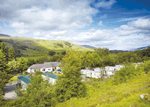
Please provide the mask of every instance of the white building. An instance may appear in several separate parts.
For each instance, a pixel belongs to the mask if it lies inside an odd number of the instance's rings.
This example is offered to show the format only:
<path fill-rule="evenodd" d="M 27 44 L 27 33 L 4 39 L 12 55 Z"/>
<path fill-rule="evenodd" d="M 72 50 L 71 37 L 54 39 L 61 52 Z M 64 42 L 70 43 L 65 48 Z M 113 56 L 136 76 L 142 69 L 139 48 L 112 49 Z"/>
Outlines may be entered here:
<path fill-rule="evenodd" d="M 100 78 L 101 76 L 101 71 L 94 71 L 86 69 L 82 69 L 81 71 L 81 75 L 82 74 L 86 75 L 86 77 L 93 78 Z"/>
<path fill-rule="evenodd" d="M 117 65 L 115 66 L 106 66 L 105 68 L 105 72 L 107 75 L 108 76 L 113 76 L 115 73 L 115 71 L 118 71 L 122 68 L 126 66 L 124 65 Z"/>
<path fill-rule="evenodd" d="M 92 78 L 101 78 L 101 71 L 93 71 L 92 74 Z"/>
<path fill-rule="evenodd" d="M 44 73 L 46 72 L 50 72 L 54 71 L 55 68 L 56 70 L 61 68 L 58 66 L 62 63 L 60 62 L 46 62 L 42 64 L 34 64 L 27 69 L 27 73 L 34 73 L 36 69 L 39 70 Z"/>
<path fill-rule="evenodd" d="M 142 63 L 139 62 L 137 63 L 133 63 L 135 66 L 136 67 Z"/>
<path fill-rule="evenodd" d="M 50 73 L 45 73 L 43 74 L 42 75 L 42 76 L 44 80 L 49 80 L 47 81 L 53 85 L 56 83 L 56 79 L 59 77 L 57 75 Z"/>
<path fill-rule="evenodd" d="M 31 79 L 30 78 L 29 76 L 20 76 L 18 77 L 17 78 L 17 84 L 20 84 L 21 85 L 23 90 L 26 90 L 28 86 L 28 84 L 29 84 Z"/>

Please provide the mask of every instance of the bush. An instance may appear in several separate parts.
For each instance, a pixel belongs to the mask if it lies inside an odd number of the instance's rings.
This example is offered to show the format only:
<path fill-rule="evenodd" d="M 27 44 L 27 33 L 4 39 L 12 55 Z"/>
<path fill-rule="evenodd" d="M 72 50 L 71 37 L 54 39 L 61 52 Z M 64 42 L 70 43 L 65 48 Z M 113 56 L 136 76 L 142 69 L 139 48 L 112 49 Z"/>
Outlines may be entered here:
<path fill-rule="evenodd" d="M 15 88 L 15 93 L 19 96 L 23 96 L 23 95 L 20 90 L 23 88 L 19 85 L 18 84 Z"/>
<path fill-rule="evenodd" d="M 135 67 L 134 64 L 130 65 L 127 65 L 119 71 L 116 71 L 114 77 L 113 76 L 114 80 L 113 79 L 114 83 L 114 84 L 118 84 L 127 82 L 127 80 L 135 77 L 136 76 L 145 74 L 144 73 L 144 69 L 148 70 L 144 67 L 148 67 L 147 66 L 146 64 L 137 65 L 139 66 Z"/>

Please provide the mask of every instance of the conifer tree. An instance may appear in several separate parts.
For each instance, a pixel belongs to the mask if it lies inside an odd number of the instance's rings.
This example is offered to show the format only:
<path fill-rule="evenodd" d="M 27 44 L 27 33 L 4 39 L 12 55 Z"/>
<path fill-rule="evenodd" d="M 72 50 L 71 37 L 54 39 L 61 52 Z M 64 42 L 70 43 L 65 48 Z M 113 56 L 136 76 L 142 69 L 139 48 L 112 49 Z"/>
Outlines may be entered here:
<path fill-rule="evenodd" d="M 20 71 L 20 65 L 19 61 L 12 60 L 14 61 L 9 61 L 7 65 L 8 67 L 9 72 L 13 74 L 21 72 Z"/>
<path fill-rule="evenodd" d="M 70 52 L 72 51 L 66 53 L 66 54 L 62 60 L 62 69 L 63 75 L 60 77 L 58 79 L 56 83 L 56 89 L 55 91 L 57 99 L 60 102 L 62 102 L 71 98 L 72 97 L 84 97 L 86 94 L 86 88 L 84 82 L 81 82 L 81 79 L 82 81 L 80 70 L 81 72 L 81 63 L 82 65 L 80 54 L 79 52 Z"/>
<path fill-rule="evenodd" d="M 0 49 L 0 71 L 3 72 L 5 71 L 6 73 L 7 69 L 7 64 L 6 66 L 7 62 L 4 54 Z"/>
<path fill-rule="evenodd" d="M 7 50 L 6 46 L 4 42 L 2 42 L 1 45 L 1 50 L 4 55 L 4 57 L 6 60 L 7 61 L 8 61 L 8 57 Z"/>
<path fill-rule="evenodd" d="M 1 100 L 2 102 L 1 94 L 2 96 L 3 92 L 5 86 L 5 82 L 6 84 L 11 77 L 11 75 L 9 74 L 7 74 L 7 68 L 6 70 L 7 66 L 6 68 L 6 62 L 4 57 L 4 53 L 1 52 L 1 49 L 0 52 L 0 107 L 2 103 Z"/>
<path fill-rule="evenodd" d="M 43 79 L 40 73 L 38 72 L 40 71 L 36 71 L 34 75 L 32 76 L 31 74 L 30 78 L 31 76 L 31 82 L 27 89 L 27 94 L 23 97 L 27 99 L 26 100 L 25 99 L 24 104 L 26 104 L 26 107 L 32 106 L 33 107 L 44 107 L 46 106 L 51 107 L 49 106 L 53 107 L 54 106 L 56 102 L 54 97 L 54 93 L 53 90 L 48 82 L 49 81 L 43 81 Z"/>
<path fill-rule="evenodd" d="M 27 62 L 24 57 L 21 57 L 19 60 L 20 65 L 19 69 L 20 67 L 20 72 L 22 72 L 26 70 L 28 66 L 27 67 Z"/>
<path fill-rule="evenodd" d="M 13 61 L 11 60 L 15 59 L 15 51 L 14 51 L 12 46 L 11 46 L 8 51 L 8 61 Z"/>

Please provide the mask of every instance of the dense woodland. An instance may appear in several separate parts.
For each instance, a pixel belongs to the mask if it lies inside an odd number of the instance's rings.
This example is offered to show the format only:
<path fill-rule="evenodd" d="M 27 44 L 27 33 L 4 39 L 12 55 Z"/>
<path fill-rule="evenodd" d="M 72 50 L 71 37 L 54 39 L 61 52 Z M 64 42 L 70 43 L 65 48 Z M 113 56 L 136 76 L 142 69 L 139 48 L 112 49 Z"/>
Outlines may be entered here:
<path fill-rule="evenodd" d="M 75 104 L 75 106 L 79 106 L 81 105 L 86 106 L 94 107 L 99 105 L 108 106 L 104 104 L 107 104 L 120 102 L 124 97 L 126 100 L 132 99 L 131 94 L 131 93 L 135 94 L 134 90 L 139 92 L 143 92 L 150 93 L 150 85 L 149 80 L 150 72 L 150 62 L 148 61 L 150 58 L 150 46 L 149 48 L 132 52 L 114 53 L 110 53 L 108 49 L 104 48 L 97 48 L 94 52 L 86 51 L 81 52 L 77 51 L 60 51 L 60 52 L 53 50 L 49 50 L 48 54 L 44 56 L 28 57 L 16 57 L 16 53 L 12 46 L 7 49 L 3 41 L 0 47 L 0 102 L 0 106 L 5 107 L 13 107 L 11 106 L 20 107 L 26 107 L 33 106 L 31 107 L 59 106 L 63 107 L 68 106 L 72 106 L 76 101 L 80 103 Z M 15 74 L 20 73 L 24 73 L 27 69 L 27 68 L 33 64 L 40 63 L 48 62 L 49 61 L 62 61 L 63 74 L 57 81 L 56 85 L 50 85 L 47 81 L 43 81 L 42 77 L 37 73 L 33 76 L 31 76 L 31 83 L 28 88 L 26 94 L 15 100 L 8 100 L 6 101 L 2 98 L 5 85 L 11 77 Z M 93 69 L 94 67 L 98 67 L 113 66 L 119 64 L 123 64 L 127 66 L 114 74 L 115 76 L 109 79 L 91 79 L 91 81 L 81 82 L 80 70 L 86 67 Z M 120 88 L 124 84 L 129 84 L 124 87 L 131 89 L 130 94 L 127 91 L 125 94 L 119 95 L 123 89 L 117 92 L 117 86 Z M 139 81 L 135 87 L 131 87 L 129 82 L 131 79 L 134 83 L 133 79 Z M 136 101 L 132 103 L 131 102 L 127 103 L 127 106 L 131 106 L 135 107 L 139 102 L 135 99 Z M 149 98 L 145 100 L 141 104 L 146 106 L 150 104 Z M 144 62 L 136 68 L 131 64 L 136 62 Z M 107 96 L 103 99 L 100 99 L 104 96 L 104 92 Z M 138 84 L 141 88 L 141 90 L 138 88 Z M 141 78 L 143 79 L 143 83 L 141 82 Z M 115 90 L 113 92 L 110 87 Z M 104 90 L 108 90 L 105 93 Z M 95 98 L 95 101 L 91 100 Z M 142 89 L 145 91 L 141 91 Z M 92 95 L 89 93 L 93 93 Z M 112 106 L 114 105 L 109 105 Z"/>

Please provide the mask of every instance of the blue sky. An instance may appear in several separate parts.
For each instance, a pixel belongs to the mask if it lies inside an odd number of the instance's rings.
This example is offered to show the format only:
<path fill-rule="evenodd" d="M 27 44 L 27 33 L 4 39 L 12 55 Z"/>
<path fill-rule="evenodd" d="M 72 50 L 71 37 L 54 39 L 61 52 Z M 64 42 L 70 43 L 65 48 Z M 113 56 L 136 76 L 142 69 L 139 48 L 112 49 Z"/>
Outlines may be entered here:
<path fill-rule="evenodd" d="M 126 50 L 140 47 L 150 45 L 150 4 L 149 0 L 41 0 L 0 0 L 0 33 L 7 34 L 12 36 L 27 37 L 39 39 L 54 40 L 64 40 L 80 45 L 89 45 L 97 47 L 105 48 L 109 48 L 111 50 L 115 49 L 120 50 Z"/>

